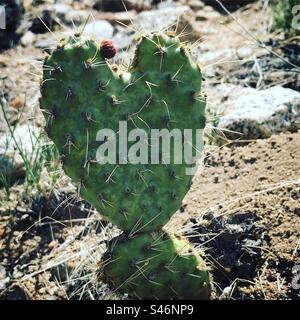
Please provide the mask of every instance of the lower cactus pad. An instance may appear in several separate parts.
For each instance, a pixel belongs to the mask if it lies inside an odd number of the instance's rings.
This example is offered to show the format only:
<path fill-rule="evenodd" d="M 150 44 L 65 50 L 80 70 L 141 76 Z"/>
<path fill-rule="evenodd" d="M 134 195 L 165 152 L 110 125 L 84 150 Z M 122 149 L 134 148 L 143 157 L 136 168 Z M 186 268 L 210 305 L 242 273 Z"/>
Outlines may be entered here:
<path fill-rule="evenodd" d="M 209 299 L 210 293 L 210 280 L 208 270 L 203 259 L 200 255 L 191 245 L 188 241 L 181 237 L 168 234 L 162 231 L 158 232 L 144 233 L 129 239 L 127 235 L 123 234 L 110 242 L 108 250 L 104 257 L 104 277 L 106 282 L 110 284 L 112 288 L 121 293 L 130 293 L 137 298 L 142 299 Z"/>

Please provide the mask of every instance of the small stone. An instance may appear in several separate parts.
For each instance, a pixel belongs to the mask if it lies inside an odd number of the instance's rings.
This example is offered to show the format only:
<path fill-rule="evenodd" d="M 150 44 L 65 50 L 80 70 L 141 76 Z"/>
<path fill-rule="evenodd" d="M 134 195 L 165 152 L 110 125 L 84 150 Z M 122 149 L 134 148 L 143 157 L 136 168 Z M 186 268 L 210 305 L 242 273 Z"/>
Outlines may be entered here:
<path fill-rule="evenodd" d="M 12 108 L 17 109 L 17 110 L 23 108 L 25 104 L 25 100 L 22 98 L 18 96 L 19 97 L 17 97 L 11 101 L 10 102 L 9 104 Z M 23 37 L 21 40 L 22 45 L 23 44 L 22 41 Z M 29 30 L 28 33 L 31 33 Z M 26 34 L 23 36 L 26 36 L 27 32 Z"/>
<path fill-rule="evenodd" d="M 104 20 L 108 22 L 117 27 L 120 27 L 119 22 L 123 24 L 124 25 L 130 25 L 136 19 L 137 13 L 135 10 L 129 10 L 131 11 L 123 12 L 100 12 L 96 14 L 95 15 L 95 19 L 100 20 Z"/>
<path fill-rule="evenodd" d="M 191 8 L 192 10 L 196 11 L 204 8 L 205 6 L 205 5 L 202 1 L 196 0 L 191 0 L 193 1 L 189 1 L 188 4 Z"/>
<path fill-rule="evenodd" d="M 215 19 L 220 18 L 220 14 L 216 11 L 210 11 L 200 10 L 196 12 L 196 20 L 199 21 L 203 21 Z"/>
<path fill-rule="evenodd" d="M 55 240 L 51 241 L 48 245 L 48 248 L 51 250 L 59 243 Z"/>
<path fill-rule="evenodd" d="M 61 3 L 57 3 L 52 6 L 48 6 L 48 10 L 55 13 L 55 16 L 64 24 L 71 26 L 73 26 L 73 22 L 74 23 L 78 25 L 82 23 L 86 20 L 89 15 L 89 12 L 84 10 L 74 9 L 70 6 L 66 4 Z"/>
<path fill-rule="evenodd" d="M 112 25 L 108 22 L 103 20 L 98 21 L 87 24 L 85 28 L 84 27 L 83 35 L 86 36 L 91 36 L 97 40 L 95 41 L 101 41 L 105 39 L 111 39 L 113 36 L 114 29 Z"/>
<path fill-rule="evenodd" d="M 38 143 L 38 137 L 40 133 L 40 129 L 32 125 L 28 124 L 23 124 L 16 127 L 14 131 L 14 139 L 12 139 L 10 134 L 8 133 L 4 135 L 0 135 L 0 154 L 7 154 L 8 149 L 9 150 L 13 151 L 17 149 L 16 142 L 28 156 L 31 154 Z"/>
<path fill-rule="evenodd" d="M 300 93 L 291 89 L 276 86 L 262 91 L 253 90 L 246 94 L 242 95 L 235 101 L 231 101 L 231 111 L 220 120 L 219 125 L 220 128 L 226 129 L 238 133 L 226 133 L 226 136 L 230 138 L 230 139 L 241 138 L 240 132 L 243 139 L 254 139 L 267 138 L 274 134 L 287 131 L 294 131 L 300 128 Z"/>
<path fill-rule="evenodd" d="M 20 41 L 20 43 L 24 46 L 28 46 L 32 45 L 35 41 L 35 36 L 31 31 L 27 31 L 22 37 Z"/>
<path fill-rule="evenodd" d="M 202 11 L 198 11 L 196 14 L 196 21 L 207 21 L 207 16 L 204 15 Z"/>
<path fill-rule="evenodd" d="M 37 291 L 41 294 L 45 294 L 46 293 L 46 289 L 45 288 L 41 288 Z"/>
<path fill-rule="evenodd" d="M 173 6 L 175 7 L 168 7 L 156 10 L 149 11 L 145 11 L 137 15 L 135 24 L 137 29 L 145 30 L 146 32 L 150 32 L 154 30 L 161 30 L 177 22 L 177 20 L 181 18 L 184 14 L 191 11 L 188 6 L 177 6 L 179 7 Z M 177 31 L 180 32 L 180 30 Z"/>

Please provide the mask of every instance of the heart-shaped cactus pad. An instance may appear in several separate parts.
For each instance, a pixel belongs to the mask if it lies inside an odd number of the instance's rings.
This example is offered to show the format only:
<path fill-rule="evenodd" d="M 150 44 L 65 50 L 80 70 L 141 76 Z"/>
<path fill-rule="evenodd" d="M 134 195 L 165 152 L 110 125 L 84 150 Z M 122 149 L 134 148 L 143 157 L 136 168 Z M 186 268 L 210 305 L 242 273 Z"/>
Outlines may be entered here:
<path fill-rule="evenodd" d="M 118 66 L 111 63 L 107 58 L 113 55 L 111 42 L 105 42 L 105 48 L 92 39 L 83 37 L 78 34 L 60 42 L 57 48 L 45 60 L 42 87 L 41 107 L 45 114 L 47 123 L 46 131 L 59 150 L 65 172 L 73 181 L 78 182 L 81 196 L 99 210 L 101 214 L 126 232 L 143 232 L 161 228 L 180 207 L 183 198 L 190 188 L 192 177 L 186 169 L 195 165 L 184 152 L 188 146 L 193 150 L 194 160 L 201 150 L 196 141 L 200 131 L 202 140 L 202 132 L 205 125 L 205 98 L 201 91 L 202 76 L 199 65 L 194 61 L 188 48 L 175 36 L 170 34 L 153 33 L 139 38 L 135 55 L 129 67 Z M 164 130 L 170 134 L 169 145 L 162 142 L 159 134 Z M 181 137 L 173 135 L 173 130 L 181 132 Z M 185 134 L 188 129 L 191 135 Z"/>

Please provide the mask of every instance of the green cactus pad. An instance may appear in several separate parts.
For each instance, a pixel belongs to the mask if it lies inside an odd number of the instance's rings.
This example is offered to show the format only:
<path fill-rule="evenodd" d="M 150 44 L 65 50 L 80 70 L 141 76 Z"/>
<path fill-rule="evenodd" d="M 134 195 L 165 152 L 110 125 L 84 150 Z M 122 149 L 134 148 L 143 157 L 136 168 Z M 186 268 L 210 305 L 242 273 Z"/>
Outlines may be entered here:
<path fill-rule="evenodd" d="M 79 184 L 81 196 L 99 210 L 103 216 L 126 232 L 135 231 L 136 233 L 154 230 L 162 227 L 180 206 L 183 198 L 190 187 L 192 176 L 186 175 L 186 164 L 174 164 L 172 156 L 170 164 L 100 164 L 97 160 L 97 151 L 101 144 L 96 138 L 98 130 L 108 128 L 116 133 L 118 155 L 119 129 L 119 121 L 126 121 L 128 131 L 138 128 L 143 129 L 147 132 L 151 129 L 192 129 L 203 129 L 205 125 L 205 99 L 201 91 L 201 72 L 199 66 L 193 60 L 189 52 L 176 37 L 154 33 L 139 40 L 135 57 L 131 65 L 128 69 L 113 65 L 103 58 L 98 44 L 93 40 L 77 35 L 62 41 L 54 52 L 45 60 L 43 76 L 41 106 L 46 116 L 47 124 L 46 131 L 59 150 L 65 171 L 73 180 Z M 148 140 L 147 147 L 150 151 L 152 141 Z M 135 143 L 128 142 L 128 150 Z M 175 148 L 171 143 L 171 156 Z"/>
<path fill-rule="evenodd" d="M 149 233 L 140 234 L 133 238 L 129 239 L 126 235 L 122 235 L 110 242 L 108 250 L 103 259 L 104 263 L 103 272 L 105 281 L 113 288 L 119 292 L 124 293 L 129 293 L 136 298 L 147 299 L 209 299 L 210 293 L 210 282 L 208 270 L 202 258 L 196 250 L 183 238 L 176 236 L 170 236 L 162 231 Z"/>

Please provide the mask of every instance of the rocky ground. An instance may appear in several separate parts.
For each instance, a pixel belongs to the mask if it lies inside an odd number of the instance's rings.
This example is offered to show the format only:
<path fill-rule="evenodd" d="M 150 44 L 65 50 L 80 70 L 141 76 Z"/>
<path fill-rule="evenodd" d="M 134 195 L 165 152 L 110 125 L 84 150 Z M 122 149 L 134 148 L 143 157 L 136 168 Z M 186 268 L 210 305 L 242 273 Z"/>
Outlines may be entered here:
<path fill-rule="evenodd" d="M 0 299 L 122 299 L 97 280 L 100 261 L 108 240 L 119 233 L 118 229 L 102 220 L 102 216 L 77 196 L 76 189 L 62 171 L 51 148 L 45 142 L 42 130 L 44 121 L 39 108 L 39 85 L 44 54 L 55 46 L 57 39 L 79 28 L 91 13 L 84 32 L 92 34 L 98 39 L 113 38 L 119 50 L 115 61 L 126 65 L 132 56 L 136 33 L 165 28 L 172 25 L 185 41 L 192 41 L 195 55 L 203 67 L 205 90 L 208 96 L 208 117 L 206 145 L 203 161 L 180 211 L 175 214 L 167 228 L 186 234 L 195 245 L 206 252 L 214 280 L 212 299 L 299 299 L 300 292 L 293 283 L 300 260 L 300 105 L 299 83 L 300 49 L 296 41 L 284 39 L 282 32 L 271 28 L 272 21 L 269 9 L 263 1 L 223 1 L 228 11 L 214 1 L 183 0 L 179 1 L 125 1 L 127 13 L 120 1 L 25 1 L 13 1 L 12 16 L 8 31 L 0 30 L 0 89 L 5 101 L 0 115 Z M 14 131 L 12 140 L 9 126 Z"/>
<path fill-rule="evenodd" d="M 299 251 L 300 227 L 300 153 L 299 149 L 300 139 L 300 132 L 275 135 L 266 140 L 257 140 L 244 147 L 236 146 L 228 146 L 208 152 L 204 168 L 200 169 L 192 187 L 184 201 L 182 211 L 176 214 L 170 224 L 170 228 L 181 229 L 201 248 L 209 255 L 214 271 L 216 286 L 216 293 L 222 294 L 225 286 L 232 287 L 231 296 L 238 299 L 244 298 L 261 299 L 283 299 L 299 297 L 299 292 L 291 288 L 292 275 L 291 270 L 293 266 L 300 263 Z"/>

